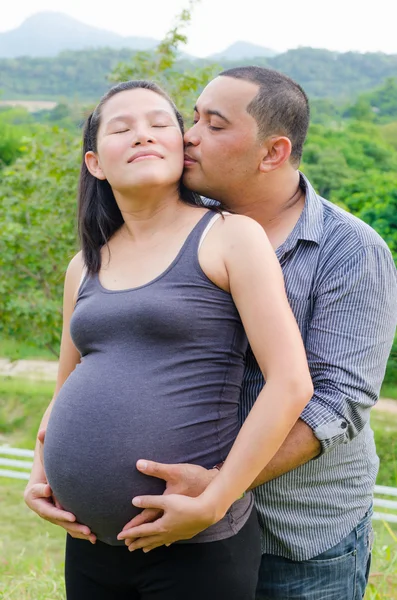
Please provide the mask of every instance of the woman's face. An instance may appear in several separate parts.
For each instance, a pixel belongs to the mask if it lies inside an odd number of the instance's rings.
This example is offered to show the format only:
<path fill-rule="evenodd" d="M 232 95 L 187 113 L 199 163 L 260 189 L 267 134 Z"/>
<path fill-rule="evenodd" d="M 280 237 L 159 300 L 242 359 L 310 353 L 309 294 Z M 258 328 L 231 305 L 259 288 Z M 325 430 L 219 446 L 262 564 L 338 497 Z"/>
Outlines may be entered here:
<path fill-rule="evenodd" d="M 125 194 L 149 187 L 168 187 L 173 184 L 178 184 L 182 173 L 184 156 L 182 133 L 173 109 L 165 98 L 152 91 L 139 88 L 120 92 L 106 101 L 101 110 L 101 119 L 97 139 L 97 152 L 86 153 L 86 164 L 91 173 L 100 179 L 107 179 L 113 190 Z"/>

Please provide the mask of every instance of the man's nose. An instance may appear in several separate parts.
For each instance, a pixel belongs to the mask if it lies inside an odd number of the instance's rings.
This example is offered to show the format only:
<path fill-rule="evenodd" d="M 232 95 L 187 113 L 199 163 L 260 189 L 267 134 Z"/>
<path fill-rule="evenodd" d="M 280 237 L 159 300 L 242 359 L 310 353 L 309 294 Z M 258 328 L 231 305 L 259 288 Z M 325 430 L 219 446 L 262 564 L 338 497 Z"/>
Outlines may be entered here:
<path fill-rule="evenodd" d="M 197 146 L 198 145 L 200 141 L 199 137 L 195 128 L 197 126 L 193 125 L 190 129 L 185 132 L 184 138 L 184 142 L 186 146 L 193 145 L 193 146 Z"/>

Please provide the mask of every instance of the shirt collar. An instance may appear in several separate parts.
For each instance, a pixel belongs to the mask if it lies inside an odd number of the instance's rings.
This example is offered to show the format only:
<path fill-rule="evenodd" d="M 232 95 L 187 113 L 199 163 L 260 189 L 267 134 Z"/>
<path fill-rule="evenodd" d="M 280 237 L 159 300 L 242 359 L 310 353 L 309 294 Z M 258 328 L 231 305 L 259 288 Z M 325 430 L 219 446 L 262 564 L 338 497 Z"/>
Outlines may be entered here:
<path fill-rule="evenodd" d="M 300 187 L 304 190 L 306 195 L 304 208 L 293 230 L 285 241 L 276 251 L 278 257 L 280 258 L 295 247 L 300 240 L 310 241 L 319 244 L 321 240 L 324 225 L 323 204 L 320 197 L 318 196 L 313 187 L 303 173 L 299 172 L 300 176 Z"/>

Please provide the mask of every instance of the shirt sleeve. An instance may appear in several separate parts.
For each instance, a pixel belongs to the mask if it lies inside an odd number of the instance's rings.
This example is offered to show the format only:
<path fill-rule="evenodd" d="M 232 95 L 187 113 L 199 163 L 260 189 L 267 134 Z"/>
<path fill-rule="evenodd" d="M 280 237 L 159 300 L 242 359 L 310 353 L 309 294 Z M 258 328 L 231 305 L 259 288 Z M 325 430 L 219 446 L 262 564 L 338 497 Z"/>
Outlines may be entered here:
<path fill-rule="evenodd" d="M 336 445 L 349 442 L 359 434 L 369 419 L 370 410 L 378 398 L 394 336 L 397 320 L 397 272 L 389 249 L 379 244 L 362 248 L 350 257 L 322 283 L 315 294 L 313 310 L 306 337 L 306 350 L 315 393 L 300 417 L 313 431 L 321 445 L 321 455 L 333 449 Z"/>

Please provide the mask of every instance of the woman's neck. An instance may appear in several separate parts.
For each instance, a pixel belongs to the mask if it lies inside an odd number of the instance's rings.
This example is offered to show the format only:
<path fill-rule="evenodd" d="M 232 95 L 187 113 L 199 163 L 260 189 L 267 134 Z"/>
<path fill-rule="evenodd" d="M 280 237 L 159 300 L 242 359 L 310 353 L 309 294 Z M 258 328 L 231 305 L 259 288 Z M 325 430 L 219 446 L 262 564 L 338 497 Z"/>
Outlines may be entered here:
<path fill-rule="evenodd" d="M 123 231 L 126 234 L 132 239 L 137 241 L 141 239 L 150 237 L 160 231 L 167 229 L 170 225 L 175 224 L 183 211 L 184 207 L 189 208 L 180 198 L 179 192 L 174 189 L 161 193 L 153 190 L 134 193 L 134 195 L 127 196 L 116 191 L 114 191 L 115 198 L 124 220 Z"/>

